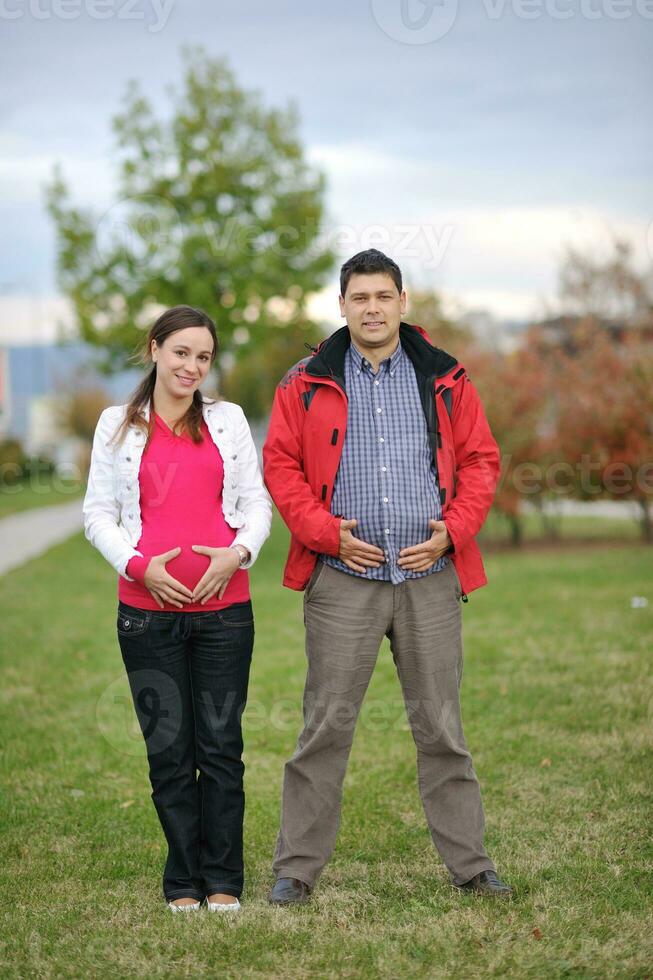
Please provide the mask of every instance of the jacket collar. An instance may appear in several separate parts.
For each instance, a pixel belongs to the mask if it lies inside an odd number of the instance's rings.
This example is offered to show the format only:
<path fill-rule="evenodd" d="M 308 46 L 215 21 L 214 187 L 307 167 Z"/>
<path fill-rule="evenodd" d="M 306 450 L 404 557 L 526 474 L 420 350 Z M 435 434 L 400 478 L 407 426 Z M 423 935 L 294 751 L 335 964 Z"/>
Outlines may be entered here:
<path fill-rule="evenodd" d="M 439 348 L 435 347 L 428 341 L 426 333 L 419 327 L 401 321 L 400 328 L 400 343 L 413 364 L 415 370 L 426 377 L 434 379 L 442 377 L 458 365 L 457 359 Z M 344 391 L 344 359 L 351 340 L 348 326 L 344 326 L 336 331 L 318 346 L 315 353 L 308 361 L 305 368 L 305 374 L 317 378 L 332 378 Z"/>

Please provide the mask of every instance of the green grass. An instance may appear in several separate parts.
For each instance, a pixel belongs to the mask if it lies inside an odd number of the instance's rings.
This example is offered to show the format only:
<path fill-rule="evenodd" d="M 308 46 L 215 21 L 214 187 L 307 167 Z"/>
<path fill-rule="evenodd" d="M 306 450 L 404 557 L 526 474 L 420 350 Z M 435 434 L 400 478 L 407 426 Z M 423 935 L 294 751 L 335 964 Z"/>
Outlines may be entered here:
<path fill-rule="evenodd" d="M 85 491 L 85 485 L 81 485 L 78 480 L 67 480 L 60 477 L 42 476 L 39 479 L 0 487 L 0 519 L 13 514 L 36 508 L 64 503 L 82 497 Z"/>
<path fill-rule="evenodd" d="M 257 635 L 246 727 L 246 883 L 242 914 L 235 920 L 170 915 L 159 895 L 165 844 L 151 800 L 143 741 L 136 733 L 115 632 L 116 576 L 80 535 L 0 580 L 2 677 L 3 974 L 14 977 L 415 977 L 618 978 L 651 976 L 650 873 L 650 733 L 653 699 L 649 681 L 653 614 L 651 551 L 639 546 L 532 554 L 497 553 L 486 560 L 491 586 L 473 593 L 465 609 L 464 718 L 486 809 L 488 851 L 518 894 L 512 902 L 496 903 L 454 892 L 427 832 L 416 788 L 414 745 L 405 724 L 389 648 L 383 648 L 358 728 L 348 773 L 338 848 L 306 909 L 272 909 L 265 903 L 278 818 L 281 773 L 298 735 L 304 668 L 301 596 L 279 587 L 286 534 L 277 526 L 252 574 Z M 379 699 L 389 704 L 390 725 L 383 731 L 371 709 Z M 648 609 L 630 609 L 631 595 L 649 595 Z"/>

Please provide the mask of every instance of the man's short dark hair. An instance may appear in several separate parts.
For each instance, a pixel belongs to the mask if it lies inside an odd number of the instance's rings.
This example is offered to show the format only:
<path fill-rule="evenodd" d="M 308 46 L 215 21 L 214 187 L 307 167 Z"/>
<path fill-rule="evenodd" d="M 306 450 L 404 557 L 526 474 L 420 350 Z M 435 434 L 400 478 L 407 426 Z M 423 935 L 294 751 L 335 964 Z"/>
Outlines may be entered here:
<path fill-rule="evenodd" d="M 358 253 L 349 259 L 342 265 L 340 273 L 340 294 L 344 297 L 349 281 L 353 275 L 362 274 L 374 274 L 381 273 L 389 275 L 393 280 L 400 294 L 403 290 L 401 270 L 393 260 L 377 249 L 368 249 Z"/>

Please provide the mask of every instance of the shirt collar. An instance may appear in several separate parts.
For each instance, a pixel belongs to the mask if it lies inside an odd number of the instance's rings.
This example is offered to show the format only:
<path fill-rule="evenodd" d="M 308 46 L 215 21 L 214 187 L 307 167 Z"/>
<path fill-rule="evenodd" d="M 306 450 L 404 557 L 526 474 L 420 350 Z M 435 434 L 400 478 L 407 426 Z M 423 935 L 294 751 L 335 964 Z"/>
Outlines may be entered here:
<path fill-rule="evenodd" d="M 403 349 L 400 340 L 396 348 L 390 357 L 383 360 L 379 366 L 379 372 L 394 372 L 404 355 Z M 352 341 L 349 347 L 349 357 L 351 358 L 354 369 L 359 372 L 365 368 L 372 373 L 369 361 L 363 356 Z"/>

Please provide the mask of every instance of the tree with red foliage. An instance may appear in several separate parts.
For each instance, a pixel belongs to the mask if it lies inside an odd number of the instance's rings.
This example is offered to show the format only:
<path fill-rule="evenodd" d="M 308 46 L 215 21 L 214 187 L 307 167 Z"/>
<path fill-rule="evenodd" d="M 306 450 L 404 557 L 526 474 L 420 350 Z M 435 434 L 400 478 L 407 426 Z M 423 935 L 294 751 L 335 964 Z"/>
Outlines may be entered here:
<path fill-rule="evenodd" d="M 510 525 L 513 543 L 518 544 L 522 541 L 521 505 L 524 498 L 536 501 L 541 498 L 542 488 L 543 457 L 547 447 L 547 400 L 550 394 L 549 371 L 547 363 L 539 358 L 535 349 L 527 345 L 509 354 L 503 354 L 479 349 L 467 351 L 465 362 L 467 372 L 479 391 L 493 434 L 499 445 L 502 459 L 501 476 L 494 503 L 495 508 L 506 517 Z"/>
<path fill-rule="evenodd" d="M 634 331 L 627 332 L 616 345 L 601 327 L 588 317 L 576 331 L 574 337 L 575 357 L 560 353 L 556 358 L 556 424 L 560 456 L 575 473 L 574 490 L 581 499 L 603 498 L 636 501 L 640 507 L 643 538 L 653 542 L 650 506 L 653 495 L 653 346 Z"/>

